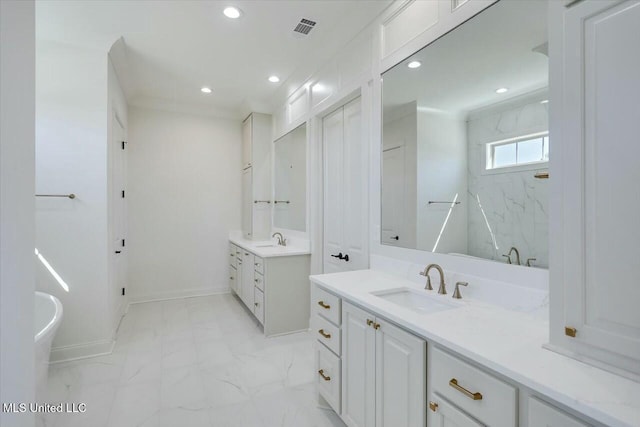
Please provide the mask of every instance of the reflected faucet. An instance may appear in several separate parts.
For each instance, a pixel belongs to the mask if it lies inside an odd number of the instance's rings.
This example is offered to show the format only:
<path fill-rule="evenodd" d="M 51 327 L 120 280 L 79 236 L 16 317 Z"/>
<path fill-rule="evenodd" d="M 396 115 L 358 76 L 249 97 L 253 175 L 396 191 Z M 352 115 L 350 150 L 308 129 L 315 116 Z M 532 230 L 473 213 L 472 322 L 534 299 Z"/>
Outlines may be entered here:
<path fill-rule="evenodd" d="M 511 247 L 509 252 L 508 253 L 508 254 L 502 256 L 507 257 L 509 265 L 510 264 L 512 264 L 511 255 L 514 251 L 515 252 L 516 258 L 516 265 L 521 265 L 520 255 L 519 252 L 516 247 Z"/>
<path fill-rule="evenodd" d="M 427 277 L 427 281 L 425 287 L 426 290 L 433 290 L 430 279 L 429 272 L 433 267 L 439 272 L 440 276 L 440 283 L 438 293 L 443 295 L 447 293 L 446 290 L 446 285 L 444 279 L 444 273 L 441 267 L 437 264 L 429 264 L 422 273 L 420 271 L 420 275 Z"/>
<path fill-rule="evenodd" d="M 272 236 L 272 237 L 276 237 L 277 235 L 278 241 L 278 245 L 281 246 L 286 246 L 287 239 L 285 239 L 283 235 L 279 232 L 275 232 Z"/>

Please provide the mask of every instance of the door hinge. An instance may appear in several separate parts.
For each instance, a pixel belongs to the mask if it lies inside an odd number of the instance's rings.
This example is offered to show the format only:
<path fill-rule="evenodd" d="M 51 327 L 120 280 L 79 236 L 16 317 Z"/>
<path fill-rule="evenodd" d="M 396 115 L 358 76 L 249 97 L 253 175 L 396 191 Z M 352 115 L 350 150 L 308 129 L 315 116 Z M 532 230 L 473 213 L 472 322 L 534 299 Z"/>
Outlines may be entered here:
<path fill-rule="evenodd" d="M 127 141 L 121 141 L 122 150 L 126 149 L 125 148 L 126 143 L 127 145 Z"/>
<path fill-rule="evenodd" d="M 125 287 L 123 287 L 121 292 L 123 297 L 125 294 Z"/>
<path fill-rule="evenodd" d="M 122 239 L 122 247 L 125 247 L 125 239 Z"/>
<path fill-rule="evenodd" d="M 121 193 L 121 197 L 124 198 L 125 198 L 125 190 L 122 190 Z"/>
<path fill-rule="evenodd" d="M 576 328 L 572 327 L 565 327 L 565 335 L 569 336 L 570 337 L 576 337 L 577 332 Z"/>

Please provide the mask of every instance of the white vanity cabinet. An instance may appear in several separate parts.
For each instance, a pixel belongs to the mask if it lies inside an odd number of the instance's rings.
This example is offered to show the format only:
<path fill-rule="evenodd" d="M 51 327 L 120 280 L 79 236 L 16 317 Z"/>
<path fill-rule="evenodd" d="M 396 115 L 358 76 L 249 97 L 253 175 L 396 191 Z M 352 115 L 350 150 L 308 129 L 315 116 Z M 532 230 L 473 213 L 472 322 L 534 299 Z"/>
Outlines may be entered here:
<path fill-rule="evenodd" d="M 257 255 L 249 249 L 238 244 L 235 280 L 231 280 L 232 285 L 235 281 L 235 292 L 250 311 L 264 327 L 265 336 L 271 336 L 307 330 L 309 325 L 309 281 L 310 255 L 283 255 L 263 257 Z"/>
<path fill-rule="evenodd" d="M 243 171 L 242 182 L 242 226 L 243 234 L 246 239 L 255 240 L 267 238 L 271 227 L 271 134 L 271 116 L 266 114 L 252 113 L 243 121 L 242 136 L 242 167 Z"/>
<path fill-rule="evenodd" d="M 343 301 L 342 308 L 343 329 L 342 342 L 343 353 L 342 416 L 348 426 L 405 427 L 421 427 L 425 425 L 426 405 L 426 345 L 425 341 L 368 312 Z"/>
<path fill-rule="evenodd" d="M 553 148 L 550 173 L 557 191 L 552 192 L 551 207 L 550 251 L 553 263 L 550 272 L 550 337 L 552 346 L 564 353 L 630 372 L 637 379 L 640 374 L 640 316 L 637 305 L 640 300 L 640 288 L 637 284 L 637 242 L 640 237 L 638 183 L 640 172 L 637 163 L 640 147 L 637 143 L 637 124 L 640 120 L 640 84 L 637 71 L 640 67 L 640 2 L 633 0 L 596 1 L 585 0 L 578 2 L 551 2 L 550 45 L 556 47 L 550 51 L 551 125 L 550 132 L 554 139 L 563 142 Z"/>

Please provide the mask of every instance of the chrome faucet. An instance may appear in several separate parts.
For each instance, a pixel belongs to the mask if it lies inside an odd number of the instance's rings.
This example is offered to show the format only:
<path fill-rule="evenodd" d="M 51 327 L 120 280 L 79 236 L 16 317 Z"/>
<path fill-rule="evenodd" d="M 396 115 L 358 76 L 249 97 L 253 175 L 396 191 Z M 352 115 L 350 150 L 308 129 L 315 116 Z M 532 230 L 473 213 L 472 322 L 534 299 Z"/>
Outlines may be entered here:
<path fill-rule="evenodd" d="M 431 283 L 431 280 L 429 275 L 429 271 L 434 268 L 439 272 L 440 276 L 440 283 L 438 291 L 439 294 L 446 294 L 446 285 L 444 279 L 444 273 L 441 267 L 437 264 L 429 264 L 422 273 L 421 271 L 419 275 L 426 276 L 427 280 L 425 287 L 426 290 L 433 290 Z"/>
<path fill-rule="evenodd" d="M 511 255 L 514 251 L 515 252 L 516 258 L 516 265 L 521 265 L 520 255 L 519 252 L 516 247 L 511 247 L 509 252 L 505 255 L 502 256 L 505 257 L 508 259 L 508 263 L 511 264 L 512 264 Z"/>
<path fill-rule="evenodd" d="M 279 232 L 275 232 L 272 236 L 272 237 L 276 237 L 277 235 L 278 241 L 278 245 L 281 246 L 286 246 L 287 239 L 285 239 L 283 235 Z"/>

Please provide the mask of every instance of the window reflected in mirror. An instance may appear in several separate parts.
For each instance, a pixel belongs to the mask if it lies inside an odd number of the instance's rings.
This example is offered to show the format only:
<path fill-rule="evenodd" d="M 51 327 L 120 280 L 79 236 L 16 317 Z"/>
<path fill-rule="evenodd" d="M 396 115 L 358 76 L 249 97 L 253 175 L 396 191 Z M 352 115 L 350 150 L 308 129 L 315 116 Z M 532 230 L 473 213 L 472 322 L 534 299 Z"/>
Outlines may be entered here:
<path fill-rule="evenodd" d="M 500 1 L 397 65 L 383 74 L 383 94 L 381 243 L 389 245 L 518 264 L 511 248 L 517 248 L 521 265 L 546 268 L 548 264 L 548 178 L 548 164 L 550 155 L 547 36 L 547 3 L 543 1 L 519 2 Z"/>

